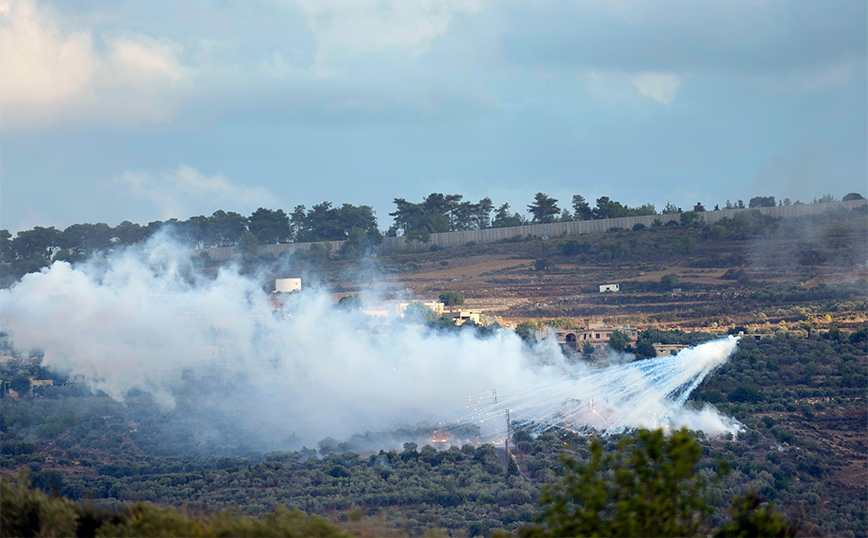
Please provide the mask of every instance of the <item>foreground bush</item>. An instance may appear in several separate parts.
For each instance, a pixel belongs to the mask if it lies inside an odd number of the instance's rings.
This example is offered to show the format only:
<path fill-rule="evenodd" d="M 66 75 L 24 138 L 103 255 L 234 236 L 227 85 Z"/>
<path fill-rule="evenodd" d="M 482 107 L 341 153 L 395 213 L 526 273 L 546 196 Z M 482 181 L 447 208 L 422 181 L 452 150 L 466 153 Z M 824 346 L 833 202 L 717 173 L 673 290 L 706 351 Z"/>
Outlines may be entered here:
<path fill-rule="evenodd" d="M 4 537 L 65 536 L 134 537 L 215 537 L 219 536 L 252 537 L 348 537 L 350 533 L 320 517 L 280 507 L 261 518 L 244 517 L 237 509 L 228 509 L 215 514 L 190 514 L 185 509 L 161 508 L 145 503 L 125 507 L 121 510 L 98 513 L 80 507 L 65 498 L 50 497 L 38 489 L 31 489 L 28 478 L 23 474 L 0 483 L 0 532 Z"/>

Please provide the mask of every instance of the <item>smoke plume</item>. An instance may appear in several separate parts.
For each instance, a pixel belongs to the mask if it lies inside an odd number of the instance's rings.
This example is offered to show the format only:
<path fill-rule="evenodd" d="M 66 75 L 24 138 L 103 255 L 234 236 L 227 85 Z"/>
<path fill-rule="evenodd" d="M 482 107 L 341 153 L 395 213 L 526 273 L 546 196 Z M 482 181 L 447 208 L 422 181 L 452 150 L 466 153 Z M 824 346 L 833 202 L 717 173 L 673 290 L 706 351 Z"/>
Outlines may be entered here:
<path fill-rule="evenodd" d="M 727 358 L 736 345 L 733 339 L 692 349 L 658 368 L 639 367 L 636 363 L 599 368 L 568 362 L 552 342 L 529 348 L 511 331 L 501 330 L 482 338 L 473 331 L 441 332 L 394 317 L 386 324 L 358 311 L 339 310 L 328 293 L 311 285 L 290 297 L 285 311 L 274 311 L 271 294 L 260 278 L 244 274 L 231 265 L 207 276 L 195 268 L 188 251 L 164 237 L 75 266 L 59 261 L 39 273 L 27 275 L 11 289 L 0 292 L 1 323 L 19 350 L 40 349 L 46 367 L 84 376 L 92 386 L 123 402 L 133 391 L 149 393 L 164 410 L 180 408 L 204 427 L 219 422 L 240 432 L 248 444 L 264 448 L 296 448 L 330 436 L 341 439 L 362 432 L 453 421 L 470 415 L 468 402 L 485 391 L 549 387 L 548 402 L 533 408 L 526 400 L 516 399 L 516 420 L 557 423 L 572 398 L 583 405 L 603 390 L 611 401 L 596 400 L 610 429 L 638 426 L 659 426 L 670 422 L 719 433 L 736 427 L 713 411 L 694 412 L 683 409 L 683 402 L 702 377 Z M 614 386 L 627 386 L 624 398 L 614 402 Z M 646 414 L 651 407 L 660 413 L 653 421 Z M 660 384 L 666 374 L 679 379 Z M 643 363 L 663 365 L 663 359 Z"/>

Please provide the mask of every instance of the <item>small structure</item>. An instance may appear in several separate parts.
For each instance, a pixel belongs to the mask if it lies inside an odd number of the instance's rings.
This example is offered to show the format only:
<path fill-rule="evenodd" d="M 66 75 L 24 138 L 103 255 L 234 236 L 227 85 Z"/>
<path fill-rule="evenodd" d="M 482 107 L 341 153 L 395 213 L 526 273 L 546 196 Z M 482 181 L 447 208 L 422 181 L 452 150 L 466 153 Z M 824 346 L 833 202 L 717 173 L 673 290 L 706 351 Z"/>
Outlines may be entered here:
<path fill-rule="evenodd" d="M 563 349 L 581 352 L 585 344 L 588 343 L 594 348 L 595 352 L 602 353 L 609 342 L 611 335 L 616 331 L 626 334 L 632 343 L 638 341 L 638 330 L 627 325 L 621 326 L 611 327 L 601 323 L 592 323 L 585 329 L 571 330 L 555 328 L 551 329 Z"/>
<path fill-rule="evenodd" d="M 663 356 L 668 356 L 676 354 L 688 346 L 684 344 L 670 344 L 654 343 L 652 345 L 658 357 Z"/>
<path fill-rule="evenodd" d="M 738 335 L 740 337 L 753 340 L 756 342 L 758 342 L 765 339 L 774 338 L 776 334 L 770 333 L 748 333 L 746 334 L 741 330 Z"/>
<path fill-rule="evenodd" d="M 457 311 L 452 311 L 441 313 L 442 317 L 452 319 L 456 325 L 461 325 L 466 322 L 469 321 L 475 324 L 481 324 L 481 313 L 468 310 L 458 309 Z"/>
<path fill-rule="evenodd" d="M 599 285 L 599 292 L 601 293 L 612 292 L 619 292 L 619 284 L 615 283 L 617 284 L 607 284 Z"/>
<path fill-rule="evenodd" d="M 281 278 L 275 280 L 275 292 L 280 293 L 288 293 L 296 291 L 301 291 L 302 287 L 302 278 Z"/>

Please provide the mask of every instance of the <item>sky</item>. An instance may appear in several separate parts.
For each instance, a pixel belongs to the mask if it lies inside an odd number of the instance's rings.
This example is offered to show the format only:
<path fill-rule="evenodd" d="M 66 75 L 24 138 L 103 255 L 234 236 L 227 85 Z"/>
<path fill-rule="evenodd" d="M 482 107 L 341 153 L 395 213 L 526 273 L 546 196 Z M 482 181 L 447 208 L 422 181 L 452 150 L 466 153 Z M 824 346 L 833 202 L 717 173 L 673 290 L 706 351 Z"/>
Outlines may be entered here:
<path fill-rule="evenodd" d="M 417 202 L 431 192 L 456 193 L 473 202 L 485 197 L 523 213 L 538 191 L 554 197 L 564 209 L 576 193 L 592 202 L 603 195 L 631 206 L 673 203 L 686 209 L 766 195 L 808 202 L 825 194 L 868 193 L 868 8 L 863 0 L 810 1 L 458 0 L 242 0 L 153 2 L 0 0 L 0 228 L 12 231 L 84 223 L 184 219 L 222 209 L 249 215 L 259 207 L 286 210 L 326 202 L 373 206 L 382 229 L 390 226 L 395 197 Z"/>

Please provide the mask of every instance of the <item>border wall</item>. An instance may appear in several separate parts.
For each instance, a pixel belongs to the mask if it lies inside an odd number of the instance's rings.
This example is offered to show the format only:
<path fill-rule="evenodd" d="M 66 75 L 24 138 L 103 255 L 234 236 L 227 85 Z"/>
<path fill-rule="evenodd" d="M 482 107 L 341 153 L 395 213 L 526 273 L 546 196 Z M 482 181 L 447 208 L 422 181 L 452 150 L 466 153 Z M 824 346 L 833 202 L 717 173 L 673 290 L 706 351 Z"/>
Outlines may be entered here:
<path fill-rule="evenodd" d="M 381 256 L 408 250 L 418 250 L 427 249 L 435 245 L 442 248 L 461 246 L 470 243 L 488 243 L 515 238 L 524 238 L 528 237 L 547 238 L 603 232 L 613 228 L 630 229 L 639 223 L 649 228 L 656 220 L 664 224 L 670 221 L 680 221 L 681 213 L 676 214 L 640 216 L 593 220 L 527 225 L 523 226 L 452 232 L 436 233 L 431 234 L 428 243 L 415 240 L 408 241 L 403 237 L 386 237 L 377 248 L 377 254 Z M 820 214 L 833 209 L 851 210 L 868 204 L 868 200 L 858 200 L 745 209 L 729 209 L 696 213 L 705 224 L 713 224 L 725 218 L 731 218 L 738 213 L 748 211 L 755 211 L 774 218 L 789 218 Z M 263 251 L 278 257 L 283 252 L 309 248 L 313 243 L 286 243 L 259 247 Z M 234 254 L 234 246 L 198 250 L 208 253 L 213 261 L 222 261 L 230 259 Z M 339 251 L 343 241 L 323 241 L 316 244 L 328 244 L 333 255 Z"/>

